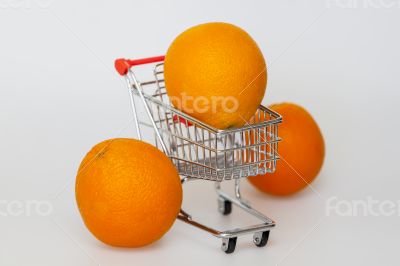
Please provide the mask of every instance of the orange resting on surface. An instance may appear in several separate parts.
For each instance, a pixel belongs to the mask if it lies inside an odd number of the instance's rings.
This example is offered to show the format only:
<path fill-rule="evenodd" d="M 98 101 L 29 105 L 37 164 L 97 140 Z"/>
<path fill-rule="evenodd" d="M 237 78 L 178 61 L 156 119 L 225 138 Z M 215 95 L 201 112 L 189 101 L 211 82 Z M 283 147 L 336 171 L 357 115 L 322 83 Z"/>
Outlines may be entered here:
<path fill-rule="evenodd" d="M 219 129 L 238 127 L 242 126 L 253 116 L 262 100 L 266 89 L 267 77 L 266 64 L 261 51 L 250 35 L 240 28 L 228 23 L 215 22 L 197 25 L 181 33 L 173 42 L 167 51 L 164 63 L 164 76 L 167 93 L 174 106 L 199 120 Z"/>
<path fill-rule="evenodd" d="M 95 237 L 105 243 L 113 246 L 128 247 L 137 247 L 149 244 L 159 239 L 167 232 L 174 222 L 180 209 L 182 201 L 182 188 L 177 170 L 167 156 L 151 145 L 141 141 L 130 139 L 117 138 L 104 141 L 94 146 L 87 154 L 80 165 L 76 179 L 76 199 L 79 210 L 85 224 Z"/>
<path fill-rule="evenodd" d="M 283 196 L 292 194 L 301 190 L 314 180 L 323 165 L 325 151 L 325 147 L 323 137 L 319 128 L 312 116 L 303 108 L 297 105 L 290 103 L 284 103 L 271 105 L 270 108 L 282 115 L 283 120 L 278 132 L 282 140 L 278 145 L 278 152 L 281 157 L 277 162 L 276 171 L 270 174 L 255 176 L 249 178 L 250 183 L 262 191 L 270 194 Z"/>

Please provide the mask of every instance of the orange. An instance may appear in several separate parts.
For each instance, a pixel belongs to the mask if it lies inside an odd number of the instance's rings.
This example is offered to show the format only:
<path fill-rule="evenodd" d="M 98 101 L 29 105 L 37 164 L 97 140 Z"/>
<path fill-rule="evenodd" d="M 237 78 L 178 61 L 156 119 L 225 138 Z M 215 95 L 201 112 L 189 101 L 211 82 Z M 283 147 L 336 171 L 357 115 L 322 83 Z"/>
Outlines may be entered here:
<path fill-rule="evenodd" d="M 219 129 L 233 128 L 242 126 L 253 116 L 262 100 L 266 89 L 267 77 L 266 64 L 261 51 L 251 36 L 239 27 L 226 23 L 215 22 L 195 26 L 181 33 L 172 43 L 167 51 L 164 63 L 164 76 L 167 93 L 174 106 L 199 120 Z"/>
<path fill-rule="evenodd" d="M 180 209 L 182 201 L 182 188 L 177 170 L 167 156 L 151 145 L 141 141 L 130 139 L 117 138 L 104 141 L 94 146 L 87 154 L 80 165 L 76 179 L 76 201 L 85 225 L 96 238 L 109 245 L 123 247 L 140 247 L 151 243 L 159 239 L 167 232 L 174 222 Z"/>
<path fill-rule="evenodd" d="M 278 132 L 282 140 L 278 145 L 278 152 L 281 157 L 277 162 L 276 171 L 271 174 L 267 174 L 263 176 L 255 176 L 249 178 L 250 183 L 263 192 L 270 194 L 282 196 L 293 194 L 301 190 L 313 181 L 318 174 L 323 164 L 325 152 L 324 140 L 320 130 L 317 124 L 311 115 L 303 108 L 297 105 L 290 103 L 282 103 L 269 106 L 271 109 L 282 115 L 283 119 Z"/>

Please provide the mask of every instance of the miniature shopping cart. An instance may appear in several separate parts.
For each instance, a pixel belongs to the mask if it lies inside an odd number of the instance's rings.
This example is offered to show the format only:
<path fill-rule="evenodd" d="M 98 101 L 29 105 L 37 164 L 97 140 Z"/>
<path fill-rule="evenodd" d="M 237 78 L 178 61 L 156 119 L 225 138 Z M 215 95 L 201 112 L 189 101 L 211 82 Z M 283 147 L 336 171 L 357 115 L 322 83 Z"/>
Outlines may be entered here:
<path fill-rule="evenodd" d="M 267 244 L 270 230 L 275 226 L 275 222 L 250 206 L 249 202 L 243 199 L 240 192 L 240 182 L 241 178 L 274 172 L 278 158 L 277 150 L 279 141 L 278 132 L 278 126 L 282 120 L 280 115 L 266 107 L 260 106 L 256 115 L 244 127 L 221 130 L 212 127 L 174 108 L 170 103 L 167 95 L 163 77 L 163 56 L 149 58 L 136 60 L 116 59 L 115 64 L 116 70 L 125 78 L 129 90 L 131 105 L 137 132 L 138 138 L 142 139 L 144 127 L 151 128 L 155 135 L 155 144 L 160 149 L 170 158 L 178 170 L 181 177 L 182 184 L 188 181 L 200 179 L 214 181 L 218 197 L 218 210 L 224 215 L 230 214 L 232 209 L 232 203 L 261 220 L 261 224 L 230 230 L 220 231 L 204 225 L 194 220 L 191 215 L 181 209 L 178 219 L 197 227 L 217 237 L 222 239 L 222 250 L 227 253 L 232 253 L 235 249 L 237 237 L 246 234 L 253 234 L 253 240 L 256 246 L 261 247 Z M 139 81 L 136 75 L 136 65 L 154 64 L 153 73 L 149 81 Z M 221 190 L 220 182 L 232 179 L 235 183 L 234 197 Z M 139 120 L 137 98 L 140 102 L 148 119 L 145 121 Z"/>

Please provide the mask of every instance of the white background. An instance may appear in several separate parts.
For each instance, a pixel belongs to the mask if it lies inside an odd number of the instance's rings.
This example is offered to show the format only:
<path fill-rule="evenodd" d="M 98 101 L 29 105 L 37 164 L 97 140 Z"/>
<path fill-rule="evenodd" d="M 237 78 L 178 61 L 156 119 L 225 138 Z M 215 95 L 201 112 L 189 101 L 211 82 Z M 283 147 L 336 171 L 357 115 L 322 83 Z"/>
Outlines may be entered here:
<path fill-rule="evenodd" d="M 0 150 L 0 265 L 277 265 L 400 265 L 398 251 L 400 234 L 399 199 L 399 116 L 400 1 L 379 0 L 365 1 L 356 0 L 306 1 L 200 1 L 196 4 L 185 1 L 88 1 L 0 0 Z M 235 254 L 226 255 L 220 250 L 220 240 L 178 221 L 161 241 L 142 249 L 121 249 L 105 246 L 94 238 L 83 225 L 75 204 L 74 193 L 75 174 L 81 159 L 93 145 L 105 139 L 121 136 L 134 136 L 127 91 L 122 80 L 113 69 L 113 59 L 120 57 L 138 58 L 163 54 L 174 37 L 188 27 L 207 21 L 222 21 L 234 23 L 248 31 L 259 44 L 268 62 L 269 82 L 264 104 L 286 101 L 299 103 L 308 109 L 319 123 L 326 141 L 326 160 L 322 171 L 312 187 L 292 197 L 280 198 L 262 195 L 244 181 L 244 193 L 257 208 L 277 221 L 266 248 L 256 248 L 251 242 L 251 236 L 239 238 Z M 210 183 L 199 181 L 185 187 L 185 207 L 206 223 L 217 225 L 221 230 L 254 222 L 234 207 L 232 216 L 222 217 L 216 211 L 216 198 Z M 397 205 L 389 215 L 386 207 L 375 216 L 371 213 L 343 216 L 352 200 L 366 202 L 369 198 L 381 202 L 388 200 Z M 327 212 L 326 203 L 333 197 L 345 202 L 340 212 Z M 42 201 L 42 212 L 29 210 L 31 201 Z M 50 215 L 39 215 L 51 205 Z"/>

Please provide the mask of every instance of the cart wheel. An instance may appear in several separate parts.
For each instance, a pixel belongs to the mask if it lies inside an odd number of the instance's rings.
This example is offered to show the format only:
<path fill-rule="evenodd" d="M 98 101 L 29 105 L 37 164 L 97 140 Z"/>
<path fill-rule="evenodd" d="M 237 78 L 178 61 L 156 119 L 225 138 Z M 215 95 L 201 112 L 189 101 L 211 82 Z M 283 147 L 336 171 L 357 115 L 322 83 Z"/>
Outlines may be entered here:
<path fill-rule="evenodd" d="M 253 239 L 254 244 L 259 247 L 262 247 L 266 245 L 268 241 L 270 231 L 266 231 L 262 232 L 258 232 L 254 234 Z"/>
<path fill-rule="evenodd" d="M 222 198 L 219 198 L 218 201 L 218 209 L 221 214 L 225 215 L 229 215 L 232 211 L 232 203 L 229 201 Z"/>
<path fill-rule="evenodd" d="M 237 237 L 232 237 L 234 238 L 226 238 L 222 239 L 222 244 L 221 249 L 227 254 L 233 253 L 235 249 L 237 240 Z"/>

